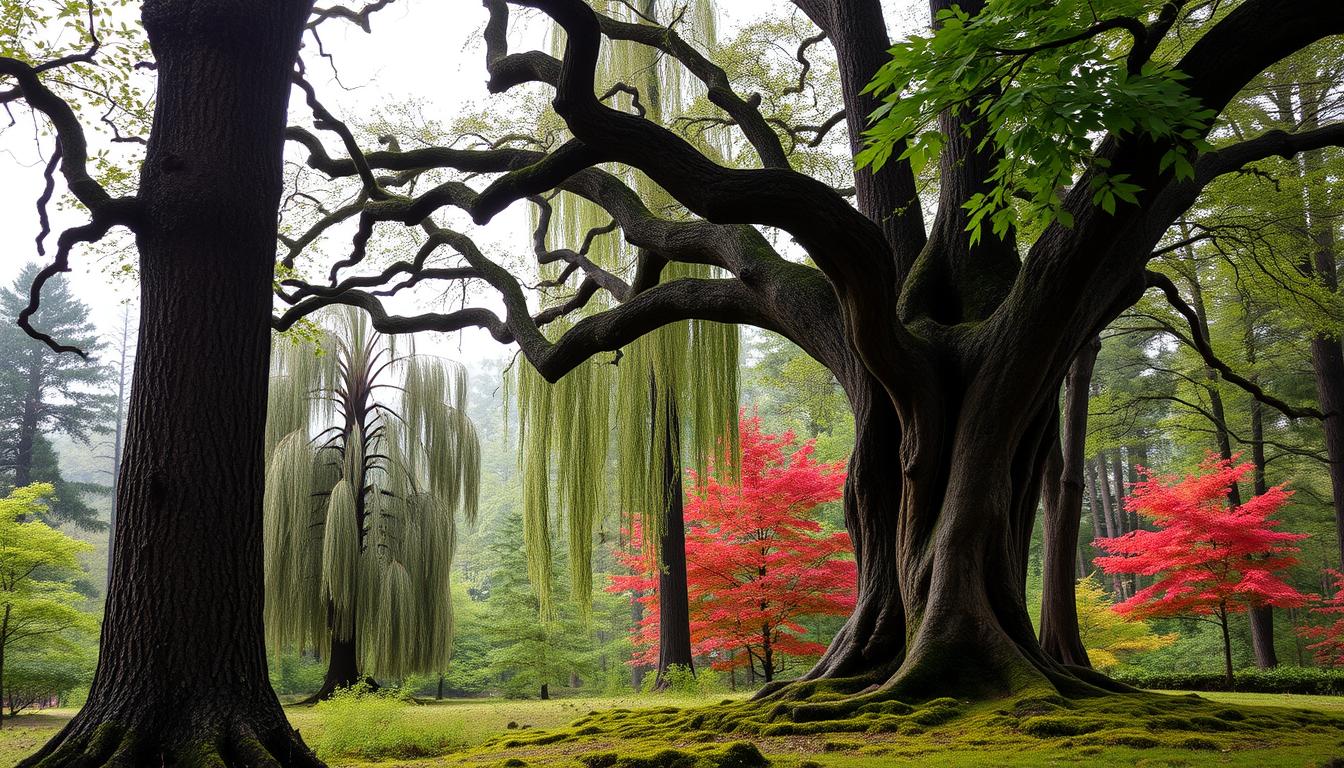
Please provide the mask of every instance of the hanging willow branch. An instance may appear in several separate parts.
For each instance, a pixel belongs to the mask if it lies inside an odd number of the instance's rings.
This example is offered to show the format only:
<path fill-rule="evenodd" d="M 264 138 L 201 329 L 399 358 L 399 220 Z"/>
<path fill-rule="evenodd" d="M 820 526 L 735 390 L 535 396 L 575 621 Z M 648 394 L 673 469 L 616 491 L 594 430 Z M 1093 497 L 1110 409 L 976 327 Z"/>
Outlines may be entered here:
<path fill-rule="evenodd" d="M 265 500 L 266 624 L 269 642 L 278 647 L 316 650 L 325 655 L 332 641 L 353 641 L 364 673 L 395 678 L 442 670 L 451 655 L 452 617 L 450 578 L 458 517 L 474 522 L 477 505 L 480 456 L 475 428 L 466 414 L 466 381 L 463 366 L 423 355 L 399 354 L 393 339 L 376 333 L 363 311 L 348 307 L 325 314 L 318 346 L 279 341 L 275 349 L 267 431 L 268 472 Z"/>

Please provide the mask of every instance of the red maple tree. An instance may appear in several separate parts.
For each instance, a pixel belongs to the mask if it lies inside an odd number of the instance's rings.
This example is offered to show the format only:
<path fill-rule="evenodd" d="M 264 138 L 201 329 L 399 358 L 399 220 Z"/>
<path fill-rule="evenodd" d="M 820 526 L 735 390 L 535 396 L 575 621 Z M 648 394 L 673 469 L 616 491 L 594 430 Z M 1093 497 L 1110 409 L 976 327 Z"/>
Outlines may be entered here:
<path fill-rule="evenodd" d="M 808 631 L 798 621 L 807 616 L 846 615 L 854 608 L 857 574 L 847 533 L 827 533 L 811 515 L 819 505 L 841 498 L 845 479 L 844 462 L 817 463 L 811 440 L 788 452 L 797 442 L 793 432 L 775 435 L 763 433 L 759 416 L 740 419 L 741 455 L 740 483 L 717 477 L 713 470 L 704 478 L 691 473 L 685 510 L 688 591 L 694 654 L 709 658 L 714 668 L 724 670 L 749 667 L 769 682 L 785 665 L 787 657 L 816 657 L 826 646 L 804 638 Z M 655 563 L 639 544 L 641 532 L 636 528 L 632 535 L 636 550 L 619 556 L 632 575 L 612 577 L 611 591 L 634 591 L 645 605 L 643 620 L 635 630 L 634 664 L 655 664 L 659 637 Z"/>
<path fill-rule="evenodd" d="M 1227 684 L 1233 686 L 1233 677 L 1228 616 L 1261 605 L 1299 606 L 1311 599 L 1283 581 L 1277 573 L 1297 563 L 1295 543 L 1307 535 L 1274 530 L 1281 523 L 1271 518 L 1292 495 L 1280 484 L 1238 506 L 1230 507 L 1227 497 L 1230 487 L 1253 469 L 1252 463 L 1235 464 L 1212 455 L 1200 467 L 1201 472 L 1183 477 L 1155 475 L 1145 468 L 1138 469 L 1144 479 L 1134 485 L 1125 507 L 1144 516 L 1156 526 L 1156 530 L 1136 530 L 1116 538 L 1098 538 L 1093 544 L 1109 554 L 1094 561 L 1106 573 L 1154 577 L 1153 583 L 1114 607 L 1117 612 L 1139 619 L 1176 616 L 1207 618 L 1221 626 Z"/>
<path fill-rule="evenodd" d="M 1321 626 L 1307 626 L 1299 628 L 1299 634 L 1305 638 L 1317 641 L 1306 647 L 1312 652 L 1317 663 L 1326 666 L 1344 666 L 1344 573 L 1333 569 L 1327 569 L 1326 573 L 1332 581 L 1335 591 L 1334 596 L 1323 601 L 1320 605 L 1313 607 L 1310 611 L 1334 622 Z"/>

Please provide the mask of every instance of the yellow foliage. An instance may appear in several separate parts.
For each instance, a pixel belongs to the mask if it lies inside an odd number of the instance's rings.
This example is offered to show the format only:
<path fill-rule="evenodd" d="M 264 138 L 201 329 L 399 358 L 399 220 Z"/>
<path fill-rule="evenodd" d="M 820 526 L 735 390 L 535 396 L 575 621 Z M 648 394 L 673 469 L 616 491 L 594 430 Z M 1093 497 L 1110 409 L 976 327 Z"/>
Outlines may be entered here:
<path fill-rule="evenodd" d="M 1145 622 L 1132 620 L 1114 611 L 1112 602 L 1096 579 L 1089 577 L 1078 580 L 1076 588 L 1076 602 L 1080 636 L 1092 665 L 1099 670 L 1117 666 L 1129 655 L 1158 649 L 1171 644 L 1178 638 L 1176 634 L 1156 635 Z"/>

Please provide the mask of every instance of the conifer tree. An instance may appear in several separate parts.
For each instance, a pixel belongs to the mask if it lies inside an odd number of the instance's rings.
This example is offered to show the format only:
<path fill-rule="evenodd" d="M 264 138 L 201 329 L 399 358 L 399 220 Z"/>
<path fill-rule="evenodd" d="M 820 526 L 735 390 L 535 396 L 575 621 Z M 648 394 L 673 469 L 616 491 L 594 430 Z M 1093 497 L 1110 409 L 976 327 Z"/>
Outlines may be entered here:
<path fill-rule="evenodd" d="M 450 576 L 458 516 L 474 521 L 478 494 L 479 447 L 473 424 L 467 416 L 465 370 L 459 365 L 415 353 L 401 354 L 391 338 L 373 332 L 363 312 L 350 308 L 332 313 L 317 331 L 319 347 L 281 340 L 276 345 L 267 430 L 268 468 L 265 500 L 266 629 L 273 646 L 317 649 L 328 662 L 328 673 L 315 698 L 323 698 L 374 673 L 398 680 L 412 673 L 437 673 L 446 666 L 451 653 L 452 603 Z"/>
<path fill-rule="evenodd" d="M 88 445 L 92 436 L 107 433 L 113 397 L 104 391 L 110 372 L 95 359 L 102 346 L 88 315 L 88 308 L 71 293 L 65 280 L 53 280 L 35 319 L 89 353 L 91 358 L 58 354 L 9 322 L 0 327 L 0 359 L 7 363 L 0 371 L 0 470 L 12 487 L 24 487 L 34 482 L 51 483 L 58 492 L 49 509 L 55 519 L 73 522 L 86 530 L 102 527 L 94 511 L 83 502 L 79 495 L 97 487 L 64 482 L 49 437 L 61 434 Z M 38 272 L 37 264 L 26 265 L 12 286 L 0 290 L 0 317 L 16 318 L 28 303 L 27 289 Z"/>

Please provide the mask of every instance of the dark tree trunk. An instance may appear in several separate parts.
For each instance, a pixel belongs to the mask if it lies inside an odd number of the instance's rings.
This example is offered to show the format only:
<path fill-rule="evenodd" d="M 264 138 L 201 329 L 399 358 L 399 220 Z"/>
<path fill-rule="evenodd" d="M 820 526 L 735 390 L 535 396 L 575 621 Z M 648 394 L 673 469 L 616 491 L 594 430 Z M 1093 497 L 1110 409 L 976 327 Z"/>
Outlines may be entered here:
<path fill-rule="evenodd" d="M 193 766 L 320 766 L 288 723 L 268 680 L 263 632 L 262 524 L 263 456 L 274 257 L 290 74 L 311 3 L 273 0 L 205 4 L 183 0 L 145 0 L 142 14 L 157 63 L 158 85 L 154 120 L 139 189 L 141 213 L 136 229 L 141 282 L 140 361 L 133 376 L 126 450 L 118 487 L 117 547 L 100 641 L 99 663 L 86 704 L 77 716 L 24 766 L 172 765 Z"/>
<path fill-rule="evenodd" d="M 879 681 L 895 673 L 904 658 L 906 627 L 899 570 L 896 529 L 902 490 L 902 473 L 892 470 L 891 459 L 901 453 L 901 425 L 888 397 L 866 372 L 855 372 L 843 379 L 856 419 L 856 445 L 849 462 L 843 500 L 846 524 L 853 543 L 858 573 L 857 605 L 821 659 L 803 679 L 850 677 Z"/>
<path fill-rule="evenodd" d="M 640 600 L 641 594 L 636 591 L 631 593 L 631 626 L 636 628 L 640 626 L 643 620 L 644 608 L 643 604 Z M 637 691 L 642 689 L 644 680 L 649 668 L 642 664 L 634 664 L 631 669 L 631 680 L 633 688 Z"/>
<path fill-rule="evenodd" d="M 1225 670 L 1225 681 L 1228 692 L 1235 689 L 1235 681 L 1231 649 L 1231 644 L 1228 620 L 1228 613 L 1225 606 L 1220 606 L 1219 617 L 1223 646 Z"/>
<path fill-rule="evenodd" d="M 679 418 L 674 405 L 668 404 L 672 411 L 669 417 L 669 426 L 664 444 L 664 470 L 663 485 L 666 504 L 666 527 L 659 539 L 662 566 L 658 581 L 659 628 L 659 657 L 655 688 L 662 691 L 667 685 L 666 671 L 673 664 L 694 672 L 691 643 L 685 541 L 682 477 L 679 446 L 680 442 Z"/>
<path fill-rule="evenodd" d="M 302 702 L 307 705 L 330 698 L 338 690 L 351 687 L 363 682 L 372 690 L 377 690 L 379 686 L 372 678 L 365 678 L 360 675 L 359 660 L 356 652 L 357 646 L 353 632 L 350 638 L 342 640 L 333 639 L 329 648 L 327 668 L 322 685 L 317 692 Z"/>
<path fill-rule="evenodd" d="M 1257 667 L 1264 669 L 1275 668 L 1278 664 L 1274 638 L 1274 614 L 1272 605 L 1251 606 L 1248 612 L 1252 642 Z M 1258 400 L 1252 399 L 1250 403 L 1251 431 L 1251 449 L 1254 469 L 1253 478 L 1253 492 L 1256 496 L 1266 493 L 1268 488 L 1266 474 L 1267 462 L 1264 443 L 1264 405 Z M 1253 369 L 1257 361 L 1257 345 L 1251 305 L 1244 301 L 1243 317 L 1246 321 L 1246 348 L 1248 362 Z M 1258 377 L 1252 372 L 1251 381 L 1258 383 Z"/>
<path fill-rule="evenodd" d="M 542 700 L 549 700 L 550 696 L 549 691 L 549 683 L 542 683 L 540 686 L 539 698 Z"/>
<path fill-rule="evenodd" d="M 1055 660 L 1067 665 L 1090 667 L 1090 662 L 1080 637 L 1076 605 L 1077 552 L 1084 487 L 1083 476 L 1089 389 L 1095 360 L 1100 347 L 1100 339 L 1095 339 L 1079 352 L 1066 378 L 1064 406 L 1060 429 L 1061 439 L 1054 444 L 1045 464 L 1042 492 L 1044 518 L 1043 583 L 1040 632 L 1039 636 L 1042 649 Z"/>
<path fill-rule="evenodd" d="M 1311 354 L 1314 379 L 1320 410 L 1327 416 L 1323 424 L 1336 526 L 1339 557 L 1337 565 L 1344 566 L 1344 356 L 1339 337 L 1317 333 L 1311 340 Z M 1331 292 L 1338 292 L 1336 244 L 1334 229 L 1325 215 L 1312 206 L 1307 216 L 1315 247 L 1313 258 L 1306 265 Z M 1307 153 L 1306 160 L 1310 166 L 1319 163 L 1318 152 Z"/>

